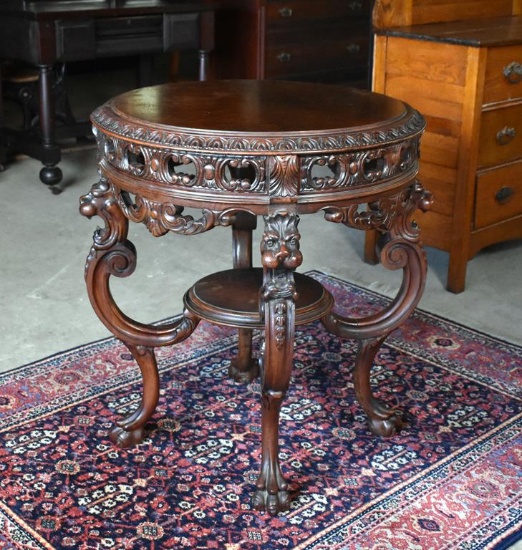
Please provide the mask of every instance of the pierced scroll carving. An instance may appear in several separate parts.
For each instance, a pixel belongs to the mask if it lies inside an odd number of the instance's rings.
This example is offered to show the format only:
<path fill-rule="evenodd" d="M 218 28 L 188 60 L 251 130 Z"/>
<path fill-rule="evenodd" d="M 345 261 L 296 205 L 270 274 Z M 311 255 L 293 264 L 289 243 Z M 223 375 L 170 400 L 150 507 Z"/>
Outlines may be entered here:
<path fill-rule="evenodd" d="M 411 140 L 385 147 L 353 153 L 346 153 L 304 157 L 302 163 L 300 194 L 313 194 L 319 191 L 340 190 L 351 187 L 363 186 L 393 177 L 409 170 L 416 170 L 418 163 L 418 140 Z"/>
<path fill-rule="evenodd" d="M 173 188 L 216 191 L 226 193 L 243 193 L 264 196 L 268 193 L 272 201 L 289 202 L 300 196 L 314 195 L 320 192 L 341 192 L 348 189 L 386 181 L 398 176 L 416 172 L 418 168 L 418 135 L 397 143 L 377 147 L 371 143 L 359 151 L 333 152 L 321 155 L 286 155 L 234 156 L 233 151 L 223 156 L 216 154 L 204 154 L 193 151 L 154 147 L 149 145 L 130 143 L 122 138 L 107 135 L 97 130 L 100 157 L 119 170 L 143 181 L 159 182 Z"/>
<path fill-rule="evenodd" d="M 217 226 L 228 226 L 234 223 L 236 209 L 230 209 L 223 211 L 215 211 L 203 208 L 201 217 L 197 219 L 190 215 L 184 214 L 184 207 L 152 200 L 120 190 L 113 185 L 114 194 L 123 214 L 131 221 L 145 224 L 152 235 L 156 237 L 163 236 L 169 232 L 186 235 L 191 235 L 203 233 Z"/>
<path fill-rule="evenodd" d="M 402 220 L 401 233 L 412 238 L 416 238 L 418 231 L 416 224 L 411 221 L 411 214 L 418 208 L 424 211 L 429 209 L 432 201 L 431 194 L 425 190 L 419 182 L 415 181 L 411 186 L 397 195 L 382 198 L 377 201 L 371 202 L 367 206 L 356 204 L 341 207 L 335 206 L 324 207 L 325 220 L 337 223 L 342 223 L 347 226 L 362 230 L 374 229 L 383 232 L 390 231 L 396 224 L 398 219 Z"/>
<path fill-rule="evenodd" d="M 266 157 L 243 157 L 211 155 L 197 155 L 189 151 L 181 151 L 150 147 L 144 145 L 130 143 L 119 138 L 109 137 L 98 131 L 97 136 L 99 157 L 104 159 L 112 166 L 142 180 L 149 180 L 180 188 L 208 189 L 213 191 L 261 193 L 266 193 Z"/>

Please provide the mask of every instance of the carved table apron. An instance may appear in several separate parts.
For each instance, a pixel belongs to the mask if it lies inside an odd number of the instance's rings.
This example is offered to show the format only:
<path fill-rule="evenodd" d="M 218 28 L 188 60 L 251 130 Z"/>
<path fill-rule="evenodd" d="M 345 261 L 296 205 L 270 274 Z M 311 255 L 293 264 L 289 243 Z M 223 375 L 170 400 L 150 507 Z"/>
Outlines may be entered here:
<path fill-rule="evenodd" d="M 135 412 L 115 424 L 110 439 L 122 448 L 137 444 L 145 437 L 145 426 L 157 406 L 160 382 L 153 348 L 179 343 L 192 333 L 201 319 L 239 328 L 239 353 L 230 366 L 230 376 L 245 383 L 261 373 L 262 461 L 252 507 L 274 514 L 289 509 L 290 500 L 278 457 L 279 410 L 288 388 L 292 366 L 295 324 L 321 319 L 326 328 L 337 336 L 357 339 L 359 344 L 354 373 L 355 392 L 374 433 L 388 437 L 401 427 L 401 414 L 373 397 L 370 385 L 370 373 L 375 354 L 388 334 L 402 324 L 415 308 L 425 286 L 426 262 L 412 214 L 418 208 L 427 209 L 432 201 L 417 180 L 419 140 L 425 120 L 407 104 L 384 96 L 343 87 L 303 83 L 256 81 L 217 81 L 175 83 L 132 91 L 109 101 L 93 113 L 92 118 L 99 149 L 99 180 L 81 200 L 80 212 L 87 217 L 99 215 L 106 225 L 96 231 L 86 266 L 87 289 L 94 309 L 107 328 L 129 348 L 140 367 L 143 380 L 142 402 Z M 204 232 L 218 226 L 232 226 L 234 269 L 201 278 L 184 296 L 184 314 L 171 324 L 156 326 L 139 323 L 125 315 L 116 304 L 109 289 L 110 276 L 125 277 L 135 271 L 135 248 L 127 238 L 129 221 L 144 223 L 156 238 L 169 232 L 190 235 Z M 322 211 L 326 220 L 362 230 L 374 229 L 382 234 L 380 256 L 385 268 L 403 270 L 402 283 L 394 300 L 383 311 L 365 318 L 347 319 L 332 311 L 333 297 L 315 280 L 293 271 L 302 263 L 298 227 L 299 215 Z M 252 234 L 258 214 L 264 218 L 264 232 L 260 243 L 262 268 L 252 268 Z M 252 359 L 252 330 L 265 328 L 260 360 Z M 195 218 L 184 213 L 185 206 L 202 212 Z"/>

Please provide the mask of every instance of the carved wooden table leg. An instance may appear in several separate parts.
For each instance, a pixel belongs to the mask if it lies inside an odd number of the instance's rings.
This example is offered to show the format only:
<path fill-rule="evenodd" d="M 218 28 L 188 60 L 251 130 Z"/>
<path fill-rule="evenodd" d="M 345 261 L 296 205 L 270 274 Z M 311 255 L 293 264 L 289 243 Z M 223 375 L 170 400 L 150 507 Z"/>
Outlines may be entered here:
<path fill-rule="evenodd" d="M 233 227 L 233 264 L 234 268 L 248 268 L 252 267 L 252 233 L 257 225 L 257 220 L 255 216 L 247 212 L 240 212 L 236 215 Z M 258 362 L 252 355 L 252 330 L 240 328 L 238 331 L 238 355 L 232 359 L 229 369 L 229 376 L 237 382 L 248 383 L 259 375 L 259 366 Z"/>
<path fill-rule="evenodd" d="M 286 510 L 291 506 L 286 483 L 281 471 L 279 461 L 279 417 L 281 405 L 289 385 L 293 360 L 295 323 L 295 302 L 297 298 L 293 272 L 302 262 L 302 256 L 299 250 L 298 217 L 285 212 L 265 217 L 265 230 L 261 246 L 264 277 L 261 299 L 261 303 L 265 324 L 265 336 L 262 375 L 262 461 L 260 474 L 256 484 L 257 489 L 253 498 L 253 508 L 260 510 L 265 510 L 272 515 Z"/>
<path fill-rule="evenodd" d="M 346 318 L 334 313 L 330 314 L 323 319 L 325 326 L 332 332 L 340 336 L 357 339 L 359 344 L 355 365 L 354 382 L 356 395 L 368 418 L 370 428 L 376 435 L 389 436 L 397 432 L 402 426 L 402 420 L 399 412 L 376 399 L 371 390 L 370 375 L 375 356 L 388 334 L 403 324 L 416 307 L 424 290 L 427 268 L 425 254 L 419 242 L 418 227 L 410 218 L 416 209 L 427 210 L 431 204 L 431 197 L 417 181 L 406 192 L 391 198 L 387 198 L 372 204 L 369 212 L 360 213 L 357 208 L 352 207 L 326 210 L 326 218 L 331 221 L 341 222 L 350 227 L 363 228 L 373 228 L 385 233 L 385 243 L 380 253 L 381 261 L 384 267 L 393 270 L 403 268 L 403 279 L 399 292 L 389 306 L 380 312 L 365 318 Z"/>
<path fill-rule="evenodd" d="M 89 218 L 98 214 L 105 222 L 105 228 L 97 230 L 94 235 L 93 244 L 87 260 L 85 273 L 88 293 L 93 307 L 98 316 L 109 330 L 127 346 L 140 367 L 143 380 L 143 391 L 141 403 L 137 409 L 121 421 L 117 422 L 110 435 L 112 441 L 120 447 L 125 448 L 141 442 L 145 435 L 144 427 L 154 412 L 159 398 L 159 378 L 154 351 L 154 347 L 173 344 L 182 341 L 190 335 L 200 320 L 187 312 L 179 319 L 169 324 L 158 326 L 145 325 L 128 318 L 116 305 L 109 288 L 109 276 L 126 277 L 132 274 L 136 265 L 136 251 L 131 242 L 127 240 L 128 228 L 128 221 L 121 209 L 109 182 L 103 178 L 91 188 L 91 192 L 81 198 L 80 212 Z"/>

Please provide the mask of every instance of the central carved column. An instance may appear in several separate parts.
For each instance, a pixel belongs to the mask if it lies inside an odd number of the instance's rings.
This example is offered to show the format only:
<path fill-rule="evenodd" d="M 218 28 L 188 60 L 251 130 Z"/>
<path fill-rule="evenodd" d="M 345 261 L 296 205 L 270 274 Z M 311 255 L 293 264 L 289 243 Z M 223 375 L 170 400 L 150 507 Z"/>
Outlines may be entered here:
<path fill-rule="evenodd" d="M 289 508 L 290 502 L 286 483 L 281 471 L 278 457 L 279 451 L 278 437 L 280 408 L 289 386 L 293 359 L 295 323 L 295 304 L 297 297 L 293 272 L 302 262 L 302 256 L 299 250 L 298 216 L 282 211 L 265 217 L 265 228 L 261 248 L 264 277 L 260 303 L 265 325 L 265 338 L 261 370 L 262 384 L 262 464 L 253 501 L 254 508 L 265 510 L 274 515 Z"/>
<path fill-rule="evenodd" d="M 265 226 L 261 246 L 261 258 L 263 269 L 263 285 L 261 291 L 260 306 L 265 328 L 265 340 L 261 363 L 262 403 L 262 463 L 256 491 L 253 498 L 253 507 L 273 515 L 289 509 L 290 499 L 286 482 L 282 474 L 279 461 L 279 421 L 281 405 L 289 387 L 293 360 L 295 324 L 295 306 L 297 295 L 293 272 L 302 262 L 302 255 L 299 249 L 298 217 L 294 211 L 299 185 L 299 162 L 295 156 L 278 156 L 270 159 L 268 174 L 271 203 L 269 214 L 264 217 Z"/>

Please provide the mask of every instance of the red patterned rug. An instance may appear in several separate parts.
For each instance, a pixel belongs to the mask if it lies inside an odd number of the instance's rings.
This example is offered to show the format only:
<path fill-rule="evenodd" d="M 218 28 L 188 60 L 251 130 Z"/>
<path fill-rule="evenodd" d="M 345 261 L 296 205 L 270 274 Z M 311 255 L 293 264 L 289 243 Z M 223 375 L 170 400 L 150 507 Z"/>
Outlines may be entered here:
<path fill-rule="evenodd" d="M 249 499 L 257 475 L 260 456 L 259 383 L 241 386 L 228 379 L 227 369 L 237 341 L 232 330 L 202 324 L 190 339 L 177 347 L 158 349 L 163 391 L 151 437 L 129 451 L 112 447 L 106 436 L 114 418 L 134 408 L 141 397 L 138 370 L 125 347 L 113 338 L 90 344 L 1 375 L 0 382 L 0 549 L 215 549 L 224 550 L 493 549 L 507 548 L 522 536 L 522 468 L 521 407 L 522 348 L 419 311 L 402 330 L 393 333 L 377 356 L 372 378 L 377 392 L 385 401 L 400 404 L 408 424 L 401 434 L 386 440 L 371 435 L 353 393 L 351 372 L 355 349 L 354 342 L 331 337 L 318 323 L 303 328 L 297 333 L 294 376 L 282 415 L 282 463 L 296 496 L 290 511 L 276 518 L 250 510 Z M 339 310 L 372 310 L 387 299 L 342 281 L 313 272 L 337 297 Z"/>

